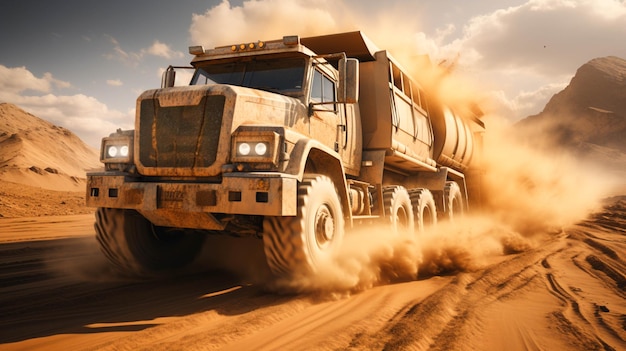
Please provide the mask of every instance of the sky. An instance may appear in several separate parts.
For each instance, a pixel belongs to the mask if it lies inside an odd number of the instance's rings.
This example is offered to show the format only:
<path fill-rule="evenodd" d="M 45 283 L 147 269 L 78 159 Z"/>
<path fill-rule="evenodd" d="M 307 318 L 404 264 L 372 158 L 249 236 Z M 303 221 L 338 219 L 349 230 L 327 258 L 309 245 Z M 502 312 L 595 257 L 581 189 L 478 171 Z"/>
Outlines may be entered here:
<path fill-rule="evenodd" d="M 193 57 L 187 53 L 190 45 L 216 46 L 250 41 L 278 39 L 285 35 L 313 36 L 360 29 L 380 48 L 389 50 L 404 67 L 410 66 L 412 57 L 427 54 L 434 63 L 455 62 L 453 75 L 459 77 L 457 90 L 475 95 L 488 113 L 496 114 L 512 122 L 540 112 L 551 97 L 567 85 L 579 67 L 594 58 L 608 56 L 626 57 L 626 0 L 386 0 L 106 0 L 0 0 L 0 102 L 12 103 L 39 117 L 71 130 L 91 146 L 98 147 L 101 139 L 119 128 L 133 129 L 136 99 L 143 91 L 159 87 L 163 70 L 169 65 L 187 66 Z M 188 75 L 181 75 L 178 84 L 187 84 Z"/>

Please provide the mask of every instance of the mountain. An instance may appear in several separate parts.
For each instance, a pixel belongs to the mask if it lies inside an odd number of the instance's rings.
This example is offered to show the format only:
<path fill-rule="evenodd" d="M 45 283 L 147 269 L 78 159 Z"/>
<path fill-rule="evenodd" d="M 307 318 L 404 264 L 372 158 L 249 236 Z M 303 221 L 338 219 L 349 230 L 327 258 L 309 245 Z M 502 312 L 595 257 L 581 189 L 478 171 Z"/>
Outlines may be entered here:
<path fill-rule="evenodd" d="M 543 147 L 560 148 L 572 151 L 577 155 L 589 160 L 604 164 L 613 169 L 625 169 L 626 163 L 626 60 L 618 57 L 610 56 L 593 59 L 580 67 L 566 88 L 552 97 L 541 113 L 528 117 L 517 124 L 527 140 Z"/>
<path fill-rule="evenodd" d="M 84 187 L 85 174 L 87 170 L 101 167 L 98 151 L 88 146 L 78 137 L 67 129 L 54 125 L 27 112 L 12 104 L 6 103 L 0 103 L 0 181 L 5 181 L 48 189 L 57 190 L 82 191 Z"/>

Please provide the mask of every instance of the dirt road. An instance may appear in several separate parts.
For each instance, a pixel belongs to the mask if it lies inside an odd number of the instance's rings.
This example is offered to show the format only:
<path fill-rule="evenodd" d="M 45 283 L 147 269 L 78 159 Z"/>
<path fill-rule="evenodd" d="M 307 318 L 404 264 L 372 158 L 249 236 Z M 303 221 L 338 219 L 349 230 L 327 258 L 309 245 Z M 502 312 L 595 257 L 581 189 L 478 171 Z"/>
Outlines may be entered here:
<path fill-rule="evenodd" d="M 446 275 L 422 274 L 417 281 L 399 281 L 359 291 L 324 293 L 288 294 L 252 281 L 244 268 L 234 272 L 198 269 L 190 275 L 150 281 L 125 280 L 110 272 L 95 242 L 90 215 L 9 219 L 0 219 L 0 350 L 377 350 L 626 350 L 626 200 L 614 199 L 604 211 L 577 225 L 558 232 L 533 238 L 535 244 L 521 252 L 489 255 L 475 265 L 454 264 L 455 260 L 472 260 L 471 254 L 457 247 L 443 247 L 436 251 L 439 262 L 449 261 Z M 256 242 L 230 238 L 238 249 L 227 255 L 228 263 L 247 261 L 239 266 L 263 266 L 262 253 Z M 434 256 L 425 254 L 422 272 L 428 272 Z"/>

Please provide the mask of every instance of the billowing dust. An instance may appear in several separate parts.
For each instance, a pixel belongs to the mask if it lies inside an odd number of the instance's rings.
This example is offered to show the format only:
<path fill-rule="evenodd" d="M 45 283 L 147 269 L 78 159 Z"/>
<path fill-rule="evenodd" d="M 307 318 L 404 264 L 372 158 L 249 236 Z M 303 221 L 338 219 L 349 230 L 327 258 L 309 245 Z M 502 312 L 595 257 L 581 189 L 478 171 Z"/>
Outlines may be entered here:
<path fill-rule="evenodd" d="M 505 227 L 500 226 L 486 218 L 468 217 L 454 221 L 442 223 L 421 233 L 410 235 L 406 233 L 394 233 L 387 226 L 379 225 L 353 230 L 347 234 L 342 250 L 334 259 L 320 268 L 316 275 L 276 279 L 270 284 L 270 288 L 280 292 L 302 292 L 327 293 L 339 296 L 365 290 L 381 284 L 413 280 L 419 277 L 453 273 L 461 270 L 470 271 L 483 267 L 491 257 L 522 251 L 532 246 L 532 241 Z"/>
<path fill-rule="evenodd" d="M 482 162 L 484 193 L 484 205 L 451 222 L 441 218 L 438 224 L 414 235 L 403 233 L 394 235 L 388 226 L 360 228 L 347 233 L 343 248 L 334 260 L 325 266 L 313 277 L 277 280 L 271 286 L 278 292 L 325 292 L 335 294 L 356 292 L 389 282 L 410 280 L 421 277 L 477 270 L 497 261 L 498 257 L 531 249 L 548 235 L 561 235 L 562 227 L 583 219 L 599 205 L 599 200 L 607 195 L 610 184 L 601 177 L 600 173 L 562 152 L 534 149 L 517 141 L 510 127 L 505 127 L 492 118 L 487 124 Z"/>

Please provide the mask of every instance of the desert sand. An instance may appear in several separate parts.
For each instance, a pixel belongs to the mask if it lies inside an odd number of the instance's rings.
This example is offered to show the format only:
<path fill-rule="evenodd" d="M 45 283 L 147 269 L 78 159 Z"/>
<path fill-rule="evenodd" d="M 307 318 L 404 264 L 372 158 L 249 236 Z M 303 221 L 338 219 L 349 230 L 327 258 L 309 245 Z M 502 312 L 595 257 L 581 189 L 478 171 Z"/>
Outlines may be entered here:
<path fill-rule="evenodd" d="M 33 115 L 12 104 L 6 103 L 0 103 L 0 180 L 43 189 L 59 191 L 84 192 L 85 171 L 93 169 L 102 168 L 97 150 L 85 144 L 82 140 L 69 130 L 52 124 Z"/>
<path fill-rule="evenodd" d="M 420 268 L 424 273 L 416 280 L 399 280 L 351 291 L 292 293 L 271 285 L 255 282 L 247 270 L 205 270 L 201 261 L 195 272 L 180 276 L 146 281 L 128 280 L 113 274 L 99 252 L 92 227 L 93 215 L 9 218 L 0 219 L 2 234 L 0 241 L 0 350 L 411 350 L 624 350 L 626 345 L 626 283 L 624 255 L 626 244 L 626 196 L 607 199 L 603 209 L 582 222 L 559 231 L 534 236 L 534 247 L 518 253 L 497 253 L 473 258 L 471 251 L 450 245 L 431 253 Z M 236 256 L 222 257 L 223 262 L 247 257 L 247 266 L 264 266 L 259 241 L 233 238 L 215 239 L 207 244 L 205 255 L 216 255 L 215 248 L 233 243 L 238 247 Z M 428 273 L 436 260 L 449 269 L 436 275 Z M 474 261 L 474 267 L 450 264 L 450 259 L 460 256 L 467 262 Z"/>

